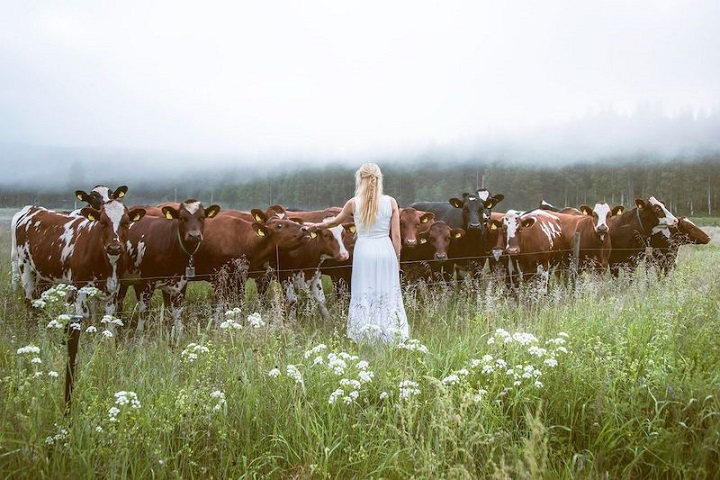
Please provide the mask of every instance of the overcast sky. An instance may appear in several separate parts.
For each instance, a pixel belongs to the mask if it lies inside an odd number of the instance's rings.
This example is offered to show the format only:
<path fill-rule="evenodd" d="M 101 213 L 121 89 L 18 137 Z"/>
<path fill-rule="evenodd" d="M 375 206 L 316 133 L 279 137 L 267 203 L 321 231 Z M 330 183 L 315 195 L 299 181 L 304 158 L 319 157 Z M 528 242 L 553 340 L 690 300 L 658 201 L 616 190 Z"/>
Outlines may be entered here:
<path fill-rule="evenodd" d="M 2 0 L 0 19 L 0 142 L 36 145 L 115 147 L 202 154 L 256 154 L 345 155 L 385 150 L 392 151 L 465 143 L 499 134 L 510 136 L 590 117 L 605 110 L 629 116 L 645 107 L 669 117 L 688 111 L 701 117 L 720 109 L 720 0 L 691 0 L 399 1 L 345 0 L 311 1 L 274 0 L 240 1 L 127 0 L 117 1 Z"/>

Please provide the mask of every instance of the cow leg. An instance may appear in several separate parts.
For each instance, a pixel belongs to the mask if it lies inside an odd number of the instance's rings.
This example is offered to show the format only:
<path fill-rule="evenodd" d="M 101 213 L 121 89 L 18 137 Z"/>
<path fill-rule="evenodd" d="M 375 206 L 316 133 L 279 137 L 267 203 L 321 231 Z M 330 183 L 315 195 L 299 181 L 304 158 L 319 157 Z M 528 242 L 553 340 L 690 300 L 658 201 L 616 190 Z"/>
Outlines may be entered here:
<path fill-rule="evenodd" d="M 317 303 L 324 321 L 327 322 L 330 320 L 330 315 L 326 305 L 326 299 L 322 285 L 322 275 L 320 271 L 316 271 L 312 279 L 308 282 L 310 291 L 311 294 Z M 304 278 L 302 283 L 305 283 Z"/>
<path fill-rule="evenodd" d="M 284 285 L 284 290 L 286 310 L 288 315 L 288 321 L 291 323 L 295 323 L 297 319 L 296 313 L 297 309 L 298 297 L 296 292 L 294 283 L 292 279 L 287 279 L 283 281 Z"/>
<path fill-rule="evenodd" d="M 137 338 L 143 336 L 145 322 L 148 314 L 154 289 L 152 285 L 148 283 L 142 283 L 134 286 L 137 297 L 138 307 L 139 312 L 138 317 L 138 321 L 135 334 Z"/>

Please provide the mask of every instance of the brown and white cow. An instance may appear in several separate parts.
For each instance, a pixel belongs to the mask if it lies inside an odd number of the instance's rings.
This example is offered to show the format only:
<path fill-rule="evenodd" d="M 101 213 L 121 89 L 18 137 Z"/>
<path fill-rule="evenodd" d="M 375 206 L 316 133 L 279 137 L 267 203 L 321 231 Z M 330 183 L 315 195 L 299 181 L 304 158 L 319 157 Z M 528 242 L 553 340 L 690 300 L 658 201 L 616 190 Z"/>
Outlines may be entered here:
<path fill-rule="evenodd" d="M 560 220 L 563 230 L 563 237 L 570 243 L 566 246 L 568 254 L 563 256 L 563 263 L 565 267 L 569 265 L 574 246 L 575 236 L 578 236 L 579 246 L 578 268 L 583 271 L 601 273 L 607 270 L 612 246 L 608 223 L 613 214 L 607 203 L 598 201 L 592 208 L 584 204 L 577 209 L 571 208 L 560 209 L 556 214 Z"/>
<path fill-rule="evenodd" d="M 627 211 L 623 206 L 617 206 L 613 208 L 613 217 L 610 221 L 609 228 L 612 244 L 612 249 L 609 260 L 611 273 L 618 275 L 621 270 L 636 266 L 643 256 L 649 244 L 650 237 L 655 233 L 661 232 L 677 225 L 678 220 L 665 206 L 662 202 L 652 196 L 645 200 L 639 198 L 635 200 L 635 207 Z"/>
<path fill-rule="evenodd" d="M 448 265 L 449 253 L 452 243 L 460 240 L 466 234 L 462 228 L 451 228 L 445 221 L 432 221 L 428 229 L 419 233 L 417 246 L 410 247 L 403 245 L 401 252 L 401 266 L 404 281 L 410 283 L 422 280 L 429 282 L 437 280 L 446 281 L 452 277 L 452 265 Z"/>
<path fill-rule="evenodd" d="M 182 332 L 183 326 L 181 318 L 187 282 L 194 276 L 194 257 L 204 240 L 205 221 L 214 218 L 221 209 L 217 204 L 205 208 L 200 201 L 189 199 L 179 204 L 179 209 L 169 205 L 161 208 L 164 217 L 146 215 L 139 221 L 132 224 L 129 230 L 126 246 L 131 262 L 131 268 L 121 280 L 121 289 L 117 302 L 122 305 L 128 286 L 133 286 L 138 300 L 140 316 L 137 327 L 136 333 L 141 335 L 154 290 L 160 288 L 163 292 L 167 306 L 171 309 L 173 322 L 172 337 L 178 339 Z"/>
<path fill-rule="evenodd" d="M 52 284 L 63 283 L 70 284 L 78 288 L 86 286 L 96 287 L 105 294 L 105 314 L 114 314 L 116 296 L 120 287 L 119 279 L 128 267 L 128 262 L 125 245 L 130 224 L 139 221 L 146 212 L 140 208 L 129 210 L 119 200 L 109 200 L 98 209 L 86 207 L 81 210 L 81 216 L 61 213 L 36 206 L 26 206 L 12 218 L 12 257 L 14 277 L 21 282 L 27 303 L 38 297 L 44 288 Z M 80 294 L 77 299 L 76 310 L 81 313 L 83 299 Z"/>
<path fill-rule="evenodd" d="M 542 291 L 546 291 L 549 283 L 550 269 L 561 262 L 563 254 L 567 252 L 568 241 L 564 235 L 559 215 L 553 212 L 542 210 L 535 210 L 525 213 L 509 210 L 502 218 L 502 222 L 491 218 L 492 230 L 498 232 L 496 245 L 493 249 L 493 255 L 504 265 L 506 276 L 506 282 L 511 289 L 516 290 L 520 285 L 533 279 L 539 280 Z"/>
<path fill-rule="evenodd" d="M 700 245 L 708 244 L 711 239 L 709 235 L 698 226 L 686 217 L 679 217 L 677 226 L 655 233 L 651 236 L 649 244 L 652 248 L 652 262 L 664 273 L 670 273 L 676 266 L 679 247 L 683 245 Z"/>
<path fill-rule="evenodd" d="M 287 310 L 291 321 L 295 320 L 298 300 L 298 291 L 307 291 L 317 303 L 324 320 L 330 319 L 322 284 L 323 267 L 326 261 L 331 261 L 342 263 L 350 260 L 350 255 L 343 241 L 343 234 L 352 230 L 353 224 L 345 224 L 330 228 L 311 228 L 309 240 L 296 249 L 281 252 L 269 263 L 272 267 L 271 276 L 276 278 L 283 284 Z M 325 219 L 334 217 L 341 209 L 333 207 L 325 210 L 309 211 L 288 211 L 275 209 L 277 216 L 289 216 L 293 221 L 313 223 L 320 223 Z M 265 293 L 271 279 L 268 275 L 257 279 L 258 285 L 258 290 L 261 295 Z"/>
<path fill-rule="evenodd" d="M 231 291 L 227 292 L 236 294 L 242 299 L 244 294 L 245 280 L 249 277 L 257 278 L 265 274 L 269 264 L 280 253 L 297 248 L 310 239 L 308 228 L 297 222 L 276 216 L 268 218 L 263 211 L 254 209 L 251 214 L 262 221 L 250 221 L 229 215 L 218 214 L 215 219 L 207 224 L 204 233 L 204 240 L 195 257 L 195 276 L 192 280 L 205 280 L 212 283 L 217 293 L 225 278 Z"/>

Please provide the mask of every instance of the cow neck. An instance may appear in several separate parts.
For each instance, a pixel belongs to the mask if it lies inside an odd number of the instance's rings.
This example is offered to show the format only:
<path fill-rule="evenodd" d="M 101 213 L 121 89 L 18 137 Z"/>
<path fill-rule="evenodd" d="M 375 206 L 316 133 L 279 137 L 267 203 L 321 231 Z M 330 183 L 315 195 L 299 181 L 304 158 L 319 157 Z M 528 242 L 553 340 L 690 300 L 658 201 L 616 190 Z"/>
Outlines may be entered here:
<path fill-rule="evenodd" d="M 636 207 L 635 209 L 636 211 L 636 215 L 638 222 L 640 226 L 641 232 L 643 235 L 648 236 L 647 232 L 643 224 L 642 217 L 641 219 L 640 212 L 640 208 Z"/>
<path fill-rule="evenodd" d="M 177 232 L 176 230 L 178 240 L 181 248 L 183 252 L 189 256 L 190 265 L 191 263 L 192 265 L 193 256 L 196 254 L 200 247 L 201 243 L 201 241 L 197 243 L 196 247 L 195 248 L 191 254 L 186 248 L 182 240 L 180 233 L 180 229 L 178 226 Z"/>

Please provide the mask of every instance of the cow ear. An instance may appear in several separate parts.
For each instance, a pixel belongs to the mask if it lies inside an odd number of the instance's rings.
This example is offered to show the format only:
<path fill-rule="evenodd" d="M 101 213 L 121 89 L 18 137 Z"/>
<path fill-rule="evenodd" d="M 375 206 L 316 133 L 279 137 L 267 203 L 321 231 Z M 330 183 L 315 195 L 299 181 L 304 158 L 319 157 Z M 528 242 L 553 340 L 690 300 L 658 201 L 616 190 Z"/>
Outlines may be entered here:
<path fill-rule="evenodd" d="M 262 210 L 255 208 L 251 210 L 251 215 L 256 220 L 254 221 L 263 223 L 267 222 L 268 218 Z"/>
<path fill-rule="evenodd" d="M 285 217 L 286 216 L 286 212 L 285 208 L 281 205 L 275 204 L 276 205 L 271 205 L 268 209 L 268 211 L 272 210 L 273 211 L 278 215 L 281 217 Z"/>
<path fill-rule="evenodd" d="M 86 218 L 91 221 L 97 221 L 100 217 L 100 212 L 97 210 L 91 207 L 85 207 L 81 209 L 81 214 Z"/>
<path fill-rule="evenodd" d="M 423 214 L 420 218 L 420 222 L 423 223 L 427 223 L 432 220 L 433 220 L 435 216 L 434 213 L 430 212 Z"/>
<path fill-rule="evenodd" d="M 289 218 L 287 219 L 296 223 L 303 224 L 304 224 L 304 220 L 302 218 L 296 217 L 292 217 L 294 218 Z"/>
<path fill-rule="evenodd" d="M 536 220 L 536 218 L 534 217 L 529 217 L 527 218 L 522 220 L 521 225 L 522 227 L 527 228 L 528 228 L 535 224 Z"/>
<path fill-rule="evenodd" d="M 75 193 L 77 199 L 83 201 L 87 202 L 87 200 L 85 200 L 89 197 L 87 193 L 81 190 L 76 190 Z"/>
<path fill-rule="evenodd" d="M 128 188 L 128 187 L 124 185 L 119 187 L 114 191 L 113 196 L 114 199 L 120 199 L 124 197 L 126 195 Z"/>
<path fill-rule="evenodd" d="M 635 200 L 635 204 L 637 208 L 641 209 L 645 207 L 646 205 L 646 204 L 645 200 L 638 198 L 636 199 Z"/>
<path fill-rule="evenodd" d="M 453 207 L 458 208 L 462 208 L 463 204 L 463 201 L 457 198 L 454 197 L 449 199 L 449 202 Z"/>
<path fill-rule="evenodd" d="M 210 206 L 205 209 L 205 217 L 208 218 L 213 218 L 221 211 L 221 207 L 215 204 Z"/>
<path fill-rule="evenodd" d="M 452 228 L 451 234 L 452 238 L 456 239 L 460 239 L 461 238 L 465 235 L 465 231 L 461 228 L 454 228 L 453 230 Z"/>
<path fill-rule="evenodd" d="M 491 209 L 493 208 L 504 199 L 504 195 L 502 194 L 496 194 L 488 199 L 485 203 L 486 208 Z"/>
<path fill-rule="evenodd" d="M 173 207 L 169 206 L 164 206 L 161 210 L 164 216 L 169 220 L 171 220 L 179 218 L 179 214 L 178 210 Z"/>
<path fill-rule="evenodd" d="M 623 205 L 619 205 L 614 207 L 613 207 L 611 211 L 612 215 L 616 216 L 624 214 L 625 208 Z"/>
<path fill-rule="evenodd" d="M 579 209 L 582 214 L 585 215 L 592 216 L 592 213 L 593 211 L 588 205 L 584 204 L 582 205 L 580 205 Z"/>
<path fill-rule="evenodd" d="M 136 222 L 143 218 L 146 214 L 146 210 L 142 208 L 137 208 L 128 212 L 130 218 L 132 222 Z"/>
<path fill-rule="evenodd" d="M 254 230 L 259 237 L 265 237 L 269 236 L 270 232 L 267 226 L 263 223 L 257 222 L 253 222 L 252 226 Z"/>

